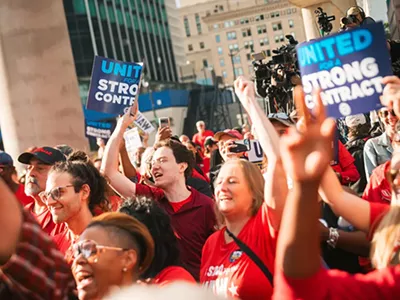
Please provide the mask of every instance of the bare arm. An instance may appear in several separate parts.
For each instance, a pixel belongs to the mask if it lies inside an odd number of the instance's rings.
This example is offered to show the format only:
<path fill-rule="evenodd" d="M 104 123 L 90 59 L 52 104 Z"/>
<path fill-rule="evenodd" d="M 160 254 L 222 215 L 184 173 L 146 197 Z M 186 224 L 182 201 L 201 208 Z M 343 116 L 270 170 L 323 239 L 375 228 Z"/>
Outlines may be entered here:
<path fill-rule="evenodd" d="M 105 149 L 104 154 L 102 161 L 101 170 L 102 174 L 106 176 L 110 182 L 110 184 L 117 193 L 124 197 L 133 197 L 136 193 L 136 184 L 129 180 L 129 179 L 119 172 L 118 167 L 120 145 L 122 141 L 124 132 L 129 125 L 133 123 L 136 117 L 137 109 L 137 104 L 135 100 L 135 103 L 122 118 L 119 119 L 116 127 L 107 144 Z"/>
<path fill-rule="evenodd" d="M 22 225 L 22 210 L 16 198 L 1 178 L 0 180 L 0 192 L 1 196 L 0 207 L 0 238 L 1 242 L 0 245 L 0 265 L 4 264 L 15 252 L 20 236 L 21 229 Z"/>
<path fill-rule="evenodd" d="M 272 226 L 277 230 L 279 226 L 288 191 L 286 177 L 280 157 L 279 144 L 279 137 L 275 129 L 256 100 L 253 83 L 242 78 L 239 78 L 235 83 L 235 90 L 240 100 L 251 119 L 257 136 L 261 146 L 268 160 L 268 164 L 267 171 L 264 176 L 265 180 L 264 197 L 265 200 L 272 213 L 270 214 Z"/>
<path fill-rule="evenodd" d="M 343 189 L 333 170 L 328 167 L 322 179 L 319 191 L 320 195 L 325 202 L 330 205 L 335 214 L 342 217 L 352 224 L 356 228 L 366 233 L 369 233 L 370 223 L 370 206 L 368 202 L 343 190 Z"/>
<path fill-rule="evenodd" d="M 132 164 L 130 160 L 129 156 L 124 143 L 122 141 L 121 145 L 122 143 L 120 150 L 120 162 L 122 166 L 123 172 L 126 177 L 130 179 L 136 177 L 137 173 L 135 168 Z"/>

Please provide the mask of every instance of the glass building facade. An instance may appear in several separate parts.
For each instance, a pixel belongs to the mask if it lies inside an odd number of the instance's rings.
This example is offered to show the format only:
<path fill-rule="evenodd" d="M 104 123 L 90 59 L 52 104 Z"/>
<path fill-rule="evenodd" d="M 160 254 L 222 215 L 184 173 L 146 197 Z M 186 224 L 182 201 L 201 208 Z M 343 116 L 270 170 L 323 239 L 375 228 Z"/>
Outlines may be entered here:
<path fill-rule="evenodd" d="M 77 74 L 79 78 L 86 78 L 91 76 L 92 67 L 94 55 L 98 55 L 124 61 L 138 62 L 145 61 L 145 67 L 144 72 L 151 81 L 176 82 L 178 78 L 164 0 L 64 0 L 64 6 Z"/>

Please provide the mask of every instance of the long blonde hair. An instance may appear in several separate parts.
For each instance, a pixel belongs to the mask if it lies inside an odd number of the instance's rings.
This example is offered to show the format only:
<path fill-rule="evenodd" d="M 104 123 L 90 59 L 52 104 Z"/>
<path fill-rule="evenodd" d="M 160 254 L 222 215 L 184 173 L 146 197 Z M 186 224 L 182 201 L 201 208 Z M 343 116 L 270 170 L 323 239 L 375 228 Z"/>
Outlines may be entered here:
<path fill-rule="evenodd" d="M 261 173 L 260 169 L 254 164 L 246 160 L 242 159 L 233 159 L 224 163 L 224 165 L 231 164 L 235 164 L 242 169 L 243 174 L 250 191 L 252 191 L 253 197 L 253 201 L 250 212 L 253 217 L 262 205 L 264 201 L 264 178 Z M 216 214 L 219 224 L 224 224 L 225 222 L 224 218 L 217 208 Z"/>

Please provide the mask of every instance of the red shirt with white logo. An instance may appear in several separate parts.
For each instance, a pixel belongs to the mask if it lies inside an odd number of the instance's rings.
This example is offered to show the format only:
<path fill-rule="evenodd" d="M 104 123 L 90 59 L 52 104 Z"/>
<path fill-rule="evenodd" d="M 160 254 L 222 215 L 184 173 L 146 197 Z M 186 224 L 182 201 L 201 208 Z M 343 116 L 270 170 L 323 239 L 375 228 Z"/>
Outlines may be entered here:
<path fill-rule="evenodd" d="M 200 282 L 206 287 L 212 289 L 214 293 L 226 297 L 230 297 L 239 298 L 243 300 L 270 299 L 272 295 L 273 289 L 268 279 L 260 269 L 246 254 L 241 251 L 239 247 L 234 241 L 226 243 L 224 237 L 225 227 L 211 236 L 207 241 L 203 249 L 200 276 Z M 273 275 L 274 265 L 277 233 L 271 226 L 268 216 L 268 209 L 266 204 L 264 203 L 255 216 L 248 221 L 238 236 L 238 238 L 254 251 L 267 267 Z"/>
<path fill-rule="evenodd" d="M 369 181 L 366 187 L 362 198 L 370 202 L 373 202 L 389 204 L 391 201 L 391 188 L 389 182 L 385 179 L 385 174 L 390 167 L 390 160 L 385 163 L 375 168 L 372 173 Z"/>

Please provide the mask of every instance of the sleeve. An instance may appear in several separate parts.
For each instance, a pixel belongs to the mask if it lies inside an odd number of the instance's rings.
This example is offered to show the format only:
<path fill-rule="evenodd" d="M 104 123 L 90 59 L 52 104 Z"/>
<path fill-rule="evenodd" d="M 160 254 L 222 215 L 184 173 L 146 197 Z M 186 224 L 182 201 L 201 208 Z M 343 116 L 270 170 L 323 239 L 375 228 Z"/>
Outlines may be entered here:
<path fill-rule="evenodd" d="M 164 193 L 161 189 L 142 184 L 136 184 L 136 196 L 143 196 L 151 198 L 155 200 L 155 201 L 159 201 L 164 197 Z"/>
<path fill-rule="evenodd" d="M 75 284 L 69 265 L 65 262 L 64 257 L 57 249 L 51 237 L 44 233 L 38 224 L 28 211 L 24 211 L 23 222 L 20 239 L 15 253 L 1 269 L 0 275 L 1 279 L 8 287 L 13 294 L 19 294 L 24 299 L 64 299 L 73 295 Z"/>
<path fill-rule="evenodd" d="M 369 202 L 373 202 L 375 203 L 382 202 L 381 198 L 381 183 L 379 182 L 375 172 L 372 172 L 372 174 L 362 196 L 363 199 Z"/>
<path fill-rule="evenodd" d="M 370 203 L 370 230 L 368 235 L 368 239 L 371 241 L 376 229 L 381 221 L 385 215 L 390 209 L 390 204 L 376 203 Z"/>
<path fill-rule="evenodd" d="M 347 184 L 352 182 L 356 182 L 360 177 L 360 175 L 354 163 L 355 159 L 354 158 L 351 154 L 340 141 L 338 142 L 339 148 L 339 161 L 341 168 L 341 183 L 343 184 Z"/>
<path fill-rule="evenodd" d="M 365 145 L 364 148 L 364 163 L 367 181 L 369 181 L 373 170 L 376 168 L 377 164 L 376 156 L 375 152 L 373 148 L 373 144 L 368 140 Z"/>
<path fill-rule="evenodd" d="M 305 300 L 310 299 L 314 300 L 325 299 L 335 300 L 348 299 L 378 299 L 382 300 L 397 299 L 400 292 L 400 286 L 397 281 L 400 280 L 400 266 L 393 267 L 372 272 L 366 275 L 359 274 L 353 275 L 342 271 L 334 270 L 325 270 L 321 268 L 317 273 L 308 278 L 302 279 L 295 279 L 285 276 L 281 270 L 276 270 L 274 281 L 275 285 L 273 299 L 301 299 Z"/>

